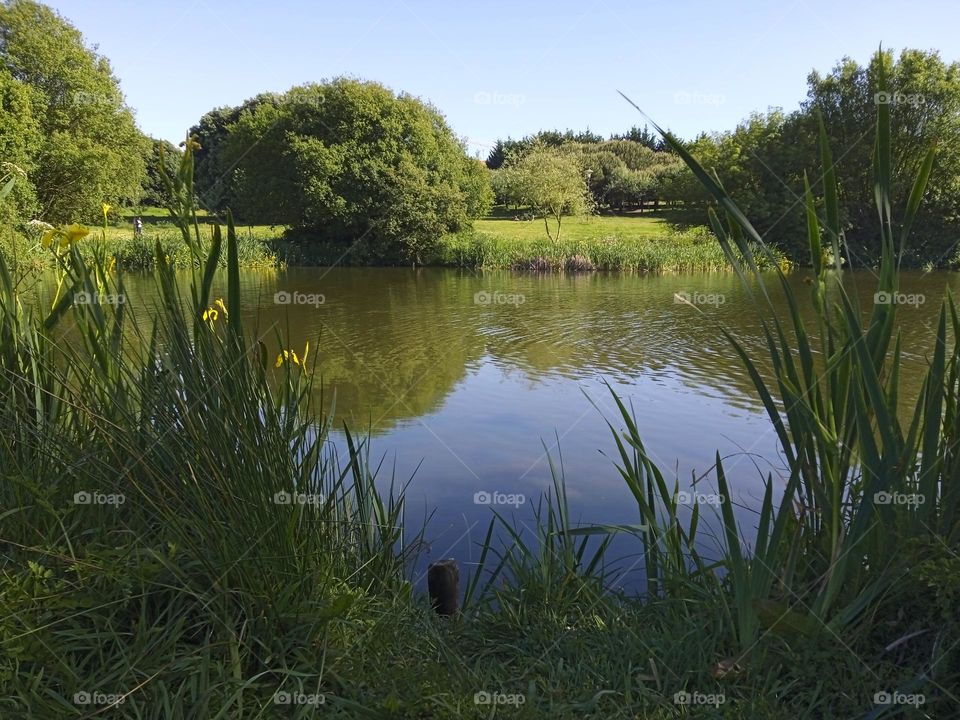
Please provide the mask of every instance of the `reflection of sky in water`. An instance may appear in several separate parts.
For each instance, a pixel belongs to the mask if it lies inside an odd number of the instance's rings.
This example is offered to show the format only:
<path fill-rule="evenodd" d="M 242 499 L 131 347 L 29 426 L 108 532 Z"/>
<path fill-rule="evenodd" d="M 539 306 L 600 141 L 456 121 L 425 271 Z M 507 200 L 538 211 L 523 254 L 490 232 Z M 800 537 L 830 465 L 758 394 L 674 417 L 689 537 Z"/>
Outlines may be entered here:
<path fill-rule="evenodd" d="M 438 410 L 423 417 L 401 423 L 387 435 L 376 438 L 372 447 L 377 458 L 386 453 L 386 466 L 396 469 L 398 478 L 407 478 L 422 460 L 408 494 L 408 517 L 415 522 L 436 509 L 428 528 L 429 554 L 422 562 L 452 555 L 466 564 L 480 556 L 478 547 L 491 517 L 490 507 L 473 504 L 474 492 L 522 493 L 528 501 L 517 509 L 497 507 L 523 527 L 532 521 L 532 505 L 553 488 L 547 450 L 558 467 L 561 460 L 574 524 L 639 522 L 636 505 L 614 464 L 616 448 L 605 418 L 621 429 L 614 401 L 599 377 L 573 382 L 560 378 L 533 381 L 521 371 L 505 371 L 494 363 L 482 362 L 461 381 Z M 632 385 L 613 385 L 625 402 L 632 402 L 643 441 L 671 485 L 679 477 L 682 489 L 689 486 L 692 471 L 702 476 L 713 464 L 716 449 L 724 456 L 731 485 L 744 505 L 755 506 L 762 492 L 761 475 L 744 451 L 775 457 L 775 439 L 762 415 L 732 408 L 720 399 L 676 380 L 662 377 L 639 378 Z M 625 538 L 612 547 L 610 558 L 639 552 L 639 543 Z M 697 485 L 700 493 L 716 492 L 712 472 Z M 747 528 L 753 522 L 748 513 L 741 513 Z M 710 510 L 705 513 L 705 531 L 709 531 Z M 640 574 L 635 570 L 627 579 L 635 582 Z M 640 559 L 636 557 L 624 561 L 624 568 Z M 766 473 L 770 467 L 760 461 Z"/>

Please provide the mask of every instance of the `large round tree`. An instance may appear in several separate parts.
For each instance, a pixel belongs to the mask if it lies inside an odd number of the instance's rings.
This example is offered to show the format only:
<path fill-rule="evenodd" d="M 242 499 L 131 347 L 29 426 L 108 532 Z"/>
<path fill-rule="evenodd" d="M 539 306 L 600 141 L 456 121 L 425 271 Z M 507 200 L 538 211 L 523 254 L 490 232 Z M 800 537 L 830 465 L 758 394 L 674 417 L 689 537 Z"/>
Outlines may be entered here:
<path fill-rule="evenodd" d="M 203 146 L 203 173 L 197 177 L 200 199 L 216 207 L 230 201 L 236 214 L 248 222 L 291 225 L 304 238 L 354 245 L 364 253 L 387 260 L 419 261 L 444 233 L 461 229 L 474 217 L 488 211 L 493 196 L 483 165 L 468 157 L 464 148 L 436 109 L 409 95 L 397 95 L 378 83 L 339 78 L 328 83 L 304 85 L 279 95 L 259 95 L 238 109 L 215 111 L 195 129 Z"/>

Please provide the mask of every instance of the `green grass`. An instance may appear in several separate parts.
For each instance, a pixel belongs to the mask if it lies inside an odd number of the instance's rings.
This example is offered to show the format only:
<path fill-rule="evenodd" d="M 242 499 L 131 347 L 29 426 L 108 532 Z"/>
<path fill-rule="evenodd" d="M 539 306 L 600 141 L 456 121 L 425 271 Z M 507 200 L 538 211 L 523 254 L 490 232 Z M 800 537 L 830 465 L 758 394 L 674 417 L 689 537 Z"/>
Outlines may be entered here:
<path fill-rule="evenodd" d="M 561 239 L 584 241 L 597 240 L 616 235 L 628 240 L 649 239 L 672 236 L 673 231 L 661 212 L 643 214 L 599 215 L 582 218 L 576 217 L 564 218 L 561 228 Z M 491 217 L 474 221 L 474 229 L 485 234 L 530 241 L 545 239 L 546 234 L 542 220 L 514 220 L 510 217 Z M 523 215 L 523 211 L 516 211 L 515 216 Z"/>
<path fill-rule="evenodd" d="M 512 269 L 520 271 L 549 272 L 615 271 L 667 273 L 726 272 L 731 267 L 712 233 L 704 226 L 683 228 L 670 224 L 663 213 L 604 215 L 565 218 L 559 241 L 548 239 L 541 220 L 514 220 L 510 217 L 492 217 L 475 221 L 473 229 L 444 237 L 433 261 L 437 264 L 480 269 Z M 774 260 L 786 267 L 785 258 L 777 254 Z M 765 256 L 760 261 L 766 264 L 769 258 Z"/>

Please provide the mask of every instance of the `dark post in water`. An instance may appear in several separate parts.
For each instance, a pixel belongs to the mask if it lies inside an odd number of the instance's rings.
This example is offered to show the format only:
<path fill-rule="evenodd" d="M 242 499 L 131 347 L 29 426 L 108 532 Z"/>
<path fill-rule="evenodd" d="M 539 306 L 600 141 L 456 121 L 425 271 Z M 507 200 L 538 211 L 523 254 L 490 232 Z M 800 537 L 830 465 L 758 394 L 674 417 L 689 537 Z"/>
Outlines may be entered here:
<path fill-rule="evenodd" d="M 432 605 L 438 614 L 445 616 L 453 616 L 458 612 L 459 584 L 459 572 L 456 560 L 452 559 L 444 559 L 428 565 L 428 589 Z"/>

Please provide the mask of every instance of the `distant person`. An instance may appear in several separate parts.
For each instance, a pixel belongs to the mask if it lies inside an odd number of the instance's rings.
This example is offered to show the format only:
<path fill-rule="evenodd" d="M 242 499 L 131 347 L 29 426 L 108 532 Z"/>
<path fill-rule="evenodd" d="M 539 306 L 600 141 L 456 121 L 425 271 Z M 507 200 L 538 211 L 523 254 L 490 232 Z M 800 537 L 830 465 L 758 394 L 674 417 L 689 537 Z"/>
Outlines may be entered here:
<path fill-rule="evenodd" d="M 143 224 L 142 220 L 138 215 L 134 221 L 135 237 L 139 239 L 143 237 Z"/>

